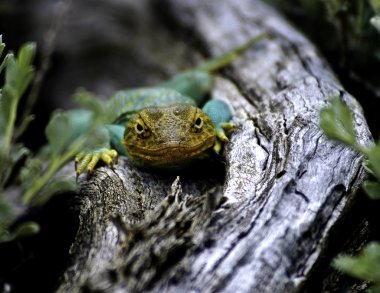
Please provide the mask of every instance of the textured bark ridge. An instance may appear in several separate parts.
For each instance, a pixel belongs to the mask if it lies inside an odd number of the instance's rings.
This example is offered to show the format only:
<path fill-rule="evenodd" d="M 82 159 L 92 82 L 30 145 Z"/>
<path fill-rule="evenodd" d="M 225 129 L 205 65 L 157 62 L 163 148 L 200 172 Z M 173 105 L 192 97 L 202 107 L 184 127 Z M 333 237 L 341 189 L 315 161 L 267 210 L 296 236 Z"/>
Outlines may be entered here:
<path fill-rule="evenodd" d="M 178 26 L 180 32 L 190 32 L 195 39 L 214 56 L 230 49 L 265 31 L 270 37 L 255 45 L 217 78 L 213 96 L 228 101 L 233 109 L 236 126 L 224 151 L 225 165 L 199 165 L 184 174 L 162 174 L 137 170 L 122 160 L 115 169 L 99 168 L 90 180 L 82 182 L 80 190 L 82 201 L 79 230 L 71 251 L 72 263 L 63 276 L 59 292 L 102 292 L 139 292 L 144 290 L 154 292 L 285 292 L 301 290 L 304 282 L 324 252 L 326 240 L 345 211 L 364 176 L 361 165 L 362 157 L 350 149 L 326 139 L 318 127 L 319 111 L 334 96 L 339 96 L 353 110 L 359 142 L 369 143 L 371 138 L 359 105 L 342 87 L 311 44 L 270 8 L 257 0 L 224 1 L 178 0 L 159 1 L 159 14 L 164 13 L 165 19 Z M 212 174 L 225 167 L 225 179 Z"/>

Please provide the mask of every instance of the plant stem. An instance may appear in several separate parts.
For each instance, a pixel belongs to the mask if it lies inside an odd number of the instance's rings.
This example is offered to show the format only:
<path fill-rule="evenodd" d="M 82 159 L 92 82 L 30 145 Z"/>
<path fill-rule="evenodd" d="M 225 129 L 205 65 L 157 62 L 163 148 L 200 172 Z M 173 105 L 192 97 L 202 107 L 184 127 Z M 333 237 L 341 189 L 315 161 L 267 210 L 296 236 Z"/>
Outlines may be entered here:
<path fill-rule="evenodd" d="M 10 160 L 9 158 L 10 152 L 10 148 L 13 136 L 14 126 L 16 118 L 17 104 L 18 103 L 14 101 L 17 101 L 18 99 L 14 97 L 11 104 L 10 111 L 9 119 L 6 126 L 4 138 L 2 142 L 2 146 L 0 156 L 0 167 L 1 165 L 0 173 L 1 177 L 0 182 L 0 192 L 1 192 L 5 184 L 6 183 L 11 172 L 6 172 L 6 168 L 12 168 L 11 164 L 9 164 Z"/>
<path fill-rule="evenodd" d="M 23 203 L 30 203 L 38 192 L 44 187 L 55 173 L 69 160 L 79 151 L 84 144 L 85 141 L 84 138 L 78 138 L 68 149 L 68 151 L 60 156 L 53 156 L 50 163 L 48 168 L 39 179 L 37 179 L 33 185 L 24 193 L 23 198 Z"/>

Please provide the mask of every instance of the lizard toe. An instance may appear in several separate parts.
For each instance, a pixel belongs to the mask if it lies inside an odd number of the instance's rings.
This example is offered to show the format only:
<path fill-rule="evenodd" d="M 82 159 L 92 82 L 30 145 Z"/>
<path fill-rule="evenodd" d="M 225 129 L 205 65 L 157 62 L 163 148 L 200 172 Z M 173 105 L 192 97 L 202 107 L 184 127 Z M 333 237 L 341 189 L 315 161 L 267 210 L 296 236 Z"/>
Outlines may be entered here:
<path fill-rule="evenodd" d="M 88 176 L 91 174 L 99 162 L 102 161 L 109 166 L 113 166 L 114 162 L 117 161 L 118 154 L 115 150 L 106 148 L 100 148 L 93 150 L 85 151 L 80 153 L 76 156 L 75 161 L 77 177 L 81 174 L 86 170 Z"/>
<path fill-rule="evenodd" d="M 217 140 L 214 145 L 213 148 L 213 149 L 216 154 L 220 154 L 222 147 L 222 146 L 221 142 Z"/>
<path fill-rule="evenodd" d="M 228 142 L 229 140 L 224 131 L 219 131 L 217 134 L 218 139 L 223 142 Z"/>
<path fill-rule="evenodd" d="M 77 159 L 76 157 L 76 171 L 78 177 L 86 168 L 88 164 L 91 160 L 92 157 L 91 154 L 83 154 Z"/>

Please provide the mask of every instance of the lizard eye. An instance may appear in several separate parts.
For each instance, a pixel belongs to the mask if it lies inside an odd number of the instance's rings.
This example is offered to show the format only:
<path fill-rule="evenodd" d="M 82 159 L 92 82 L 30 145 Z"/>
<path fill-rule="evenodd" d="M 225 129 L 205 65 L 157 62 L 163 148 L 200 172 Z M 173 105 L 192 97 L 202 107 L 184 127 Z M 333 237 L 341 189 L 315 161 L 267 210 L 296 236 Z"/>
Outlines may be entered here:
<path fill-rule="evenodd" d="M 142 137 L 146 138 L 145 137 L 149 136 L 148 132 L 145 127 L 145 125 L 141 119 L 137 119 L 139 120 L 136 120 L 135 129 L 136 134 L 141 137 Z"/>
<path fill-rule="evenodd" d="M 135 127 L 136 131 L 137 132 L 135 133 L 142 134 L 144 130 L 143 126 L 139 123 L 137 123 Z"/>
<path fill-rule="evenodd" d="M 196 131 L 198 132 L 202 130 L 203 124 L 203 119 L 201 117 L 197 117 L 195 120 L 194 125 Z"/>

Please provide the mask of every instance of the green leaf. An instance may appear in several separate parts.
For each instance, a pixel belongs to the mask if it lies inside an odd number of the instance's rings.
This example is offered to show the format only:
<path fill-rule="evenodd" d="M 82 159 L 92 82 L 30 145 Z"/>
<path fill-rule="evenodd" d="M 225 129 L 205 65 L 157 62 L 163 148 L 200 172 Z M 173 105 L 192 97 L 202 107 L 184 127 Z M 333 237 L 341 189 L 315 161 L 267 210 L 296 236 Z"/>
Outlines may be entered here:
<path fill-rule="evenodd" d="M 380 199 L 380 183 L 378 182 L 370 181 L 366 180 L 363 184 L 363 188 L 364 190 L 370 198 L 375 200 Z"/>
<path fill-rule="evenodd" d="M 40 158 L 36 157 L 28 157 L 26 161 L 24 166 L 21 168 L 20 173 L 20 177 L 22 189 L 25 191 L 27 189 L 35 182 L 37 178 L 39 178 L 42 172 L 43 166 L 43 162 Z"/>
<path fill-rule="evenodd" d="M 93 94 L 87 91 L 83 90 L 80 90 L 75 93 L 74 98 L 76 102 L 84 108 L 88 109 L 93 112 L 94 116 L 97 117 L 101 117 L 105 115 L 105 103 L 98 98 Z"/>
<path fill-rule="evenodd" d="M 320 115 L 320 125 L 329 139 L 330 138 L 339 141 L 351 146 L 356 146 L 356 140 L 355 133 L 353 125 L 353 120 L 351 112 L 347 106 L 340 101 L 339 97 L 334 97 L 331 101 L 331 105 L 321 110 Z"/>
<path fill-rule="evenodd" d="M 20 67 L 27 68 L 32 64 L 34 59 L 36 50 L 36 46 L 35 43 L 25 43 L 20 49 L 17 56 L 18 62 Z"/>
<path fill-rule="evenodd" d="M 75 93 L 74 98 L 78 104 L 84 108 L 89 110 L 92 114 L 93 125 L 108 124 L 115 122 L 115 114 L 120 110 L 114 108 L 111 102 L 111 106 L 109 106 L 109 103 L 104 101 L 100 98 L 94 94 L 84 90 L 81 90 Z M 118 103 L 115 107 L 120 107 Z"/>
<path fill-rule="evenodd" d="M 68 145 L 70 141 L 69 140 L 72 135 L 73 130 L 70 122 L 66 112 L 56 111 L 53 115 L 46 128 L 45 131 L 46 136 L 53 153 L 56 155 L 64 151 L 64 150 Z"/>
<path fill-rule="evenodd" d="M 18 103 L 21 97 L 30 83 L 34 75 L 34 69 L 31 63 L 33 60 L 35 52 L 35 45 L 31 44 L 27 44 L 22 46 L 19 52 L 17 60 L 12 54 L 8 54 L 0 66 L 0 71 L 4 65 L 5 67 L 5 82 L 1 92 L 0 109 L 0 136 L 3 136 L 4 138 L 1 148 L 1 152 L 0 156 L 4 159 L 8 156 L 13 135 L 14 125 L 16 119 Z"/>
<path fill-rule="evenodd" d="M 17 144 L 13 146 L 11 153 L 11 159 L 12 163 L 16 163 L 22 158 L 26 156 L 30 153 L 29 149 L 28 149 L 22 144 Z"/>
<path fill-rule="evenodd" d="M 4 89 L 7 89 L 12 98 L 18 101 L 23 94 L 30 83 L 34 75 L 34 68 L 32 64 L 35 53 L 35 45 L 30 43 L 24 45 L 20 48 L 19 53 L 16 59 L 13 55 L 9 54 L 6 58 L 6 63 L 5 82 Z"/>
<path fill-rule="evenodd" d="M 362 164 L 364 168 L 369 174 L 374 175 L 372 170 L 370 168 L 370 163 L 368 159 L 365 159 Z"/>
<path fill-rule="evenodd" d="M 9 158 L 10 159 L 6 160 L 7 164 L 6 168 L 3 169 L 2 176 L 2 181 L 0 182 L 7 182 L 7 181 L 10 177 L 14 169 L 15 164 L 23 157 L 28 155 L 30 151 L 21 144 L 15 144 L 10 150 Z"/>
<path fill-rule="evenodd" d="M 21 224 L 17 226 L 16 230 L 12 233 L 13 238 L 19 238 L 29 236 L 38 233 L 40 230 L 40 228 L 38 224 L 34 222 L 30 221 L 22 223 Z"/>
<path fill-rule="evenodd" d="M 40 226 L 36 223 L 31 221 L 27 221 L 27 222 L 22 223 L 17 226 L 14 232 L 9 232 L 9 230 L 5 227 L 0 225 L 0 242 L 10 241 L 17 238 L 20 238 L 36 234 L 40 231 Z"/>
<path fill-rule="evenodd" d="M 17 56 L 17 65 L 15 69 L 16 76 L 14 77 L 16 82 L 16 87 L 19 97 L 21 97 L 32 80 L 34 73 L 34 68 L 32 64 L 35 54 L 35 48 L 36 48 L 34 43 L 27 43 L 21 47 Z"/>
<path fill-rule="evenodd" d="M 5 123 L 9 121 L 10 118 L 12 113 L 13 106 L 15 103 L 17 93 L 15 89 L 8 83 L 6 83 L 3 88 L 2 91 L 2 96 L 0 104 L 0 115 L 2 116 Z M 7 65 L 7 74 L 10 74 L 11 69 L 8 69 L 11 66 Z M 10 58 L 8 63 L 15 63 L 14 59 Z"/>
<path fill-rule="evenodd" d="M 374 147 L 367 151 L 368 162 L 366 162 L 366 167 L 370 169 L 372 174 L 378 179 L 376 180 L 380 180 L 380 145 L 378 142 Z"/>
<path fill-rule="evenodd" d="M 7 54 L 3 60 L 0 65 L 0 71 L 1 73 L 6 66 L 7 66 L 9 59 L 13 58 L 13 54 L 9 53 L 10 54 Z"/>
<path fill-rule="evenodd" d="M 53 153 L 56 154 L 60 154 L 83 133 L 87 133 L 89 129 L 93 124 L 93 113 L 87 110 L 79 109 L 78 110 L 60 111 L 56 111 L 53 115 L 48 124 L 45 130 L 45 133 Z"/>
<path fill-rule="evenodd" d="M 333 264 L 336 268 L 357 278 L 373 282 L 380 282 L 380 244 L 376 242 L 372 242 L 363 248 L 359 255 L 354 257 L 348 256 L 340 256 L 334 260 Z"/>

